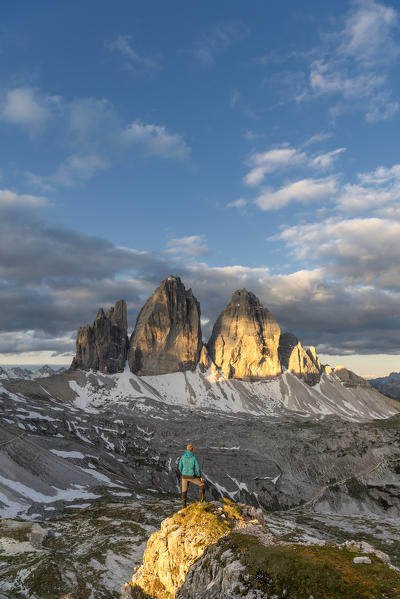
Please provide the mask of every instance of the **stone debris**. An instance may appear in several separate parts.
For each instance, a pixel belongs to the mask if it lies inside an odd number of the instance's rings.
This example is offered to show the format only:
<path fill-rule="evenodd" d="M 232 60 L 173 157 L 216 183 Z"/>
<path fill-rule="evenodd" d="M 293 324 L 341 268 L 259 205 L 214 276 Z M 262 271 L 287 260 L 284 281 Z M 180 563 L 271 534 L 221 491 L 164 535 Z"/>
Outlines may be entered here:
<path fill-rule="evenodd" d="M 370 558 L 366 556 L 361 556 L 357 557 L 354 557 L 353 562 L 356 564 L 370 564 L 372 563 Z"/>

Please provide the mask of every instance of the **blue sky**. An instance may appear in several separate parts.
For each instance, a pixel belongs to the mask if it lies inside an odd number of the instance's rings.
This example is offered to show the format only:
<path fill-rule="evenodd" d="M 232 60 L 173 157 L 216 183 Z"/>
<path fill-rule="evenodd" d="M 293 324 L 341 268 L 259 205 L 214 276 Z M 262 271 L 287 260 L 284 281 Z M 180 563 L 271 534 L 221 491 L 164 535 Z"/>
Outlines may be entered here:
<path fill-rule="evenodd" d="M 349 364 L 362 374 L 380 374 L 400 369 L 400 266 L 400 166 L 398 158 L 400 17 L 398 3 L 367 0 L 324 3 L 314 1 L 181 3 L 180 2 L 6 2 L 1 7 L 0 62 L 0 363 L 61 362 L 70 360 L 75 327 L 93 319 L 99 304 L 106 307 L 123 296 L 128 300 L 131 329 L 138 309 L 162 278 L 170 273 L 179 274 L 202 303 L 204 338 L 208 337 L 212 323 L 235 289 L 244 286 L 254 291 L 276 316 L 283 329 L 295 332 L 305 345 L 314 344 L 327 361 Z"/>

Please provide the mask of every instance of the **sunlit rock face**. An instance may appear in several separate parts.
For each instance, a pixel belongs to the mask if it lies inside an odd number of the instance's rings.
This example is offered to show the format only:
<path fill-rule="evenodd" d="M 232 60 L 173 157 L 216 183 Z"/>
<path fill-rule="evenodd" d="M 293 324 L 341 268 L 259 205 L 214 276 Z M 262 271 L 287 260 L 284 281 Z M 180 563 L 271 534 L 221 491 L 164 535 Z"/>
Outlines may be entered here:
<path fill-rule="evenodd" d="M 263 307 L 257 297 L 245 289 L 235 291 L 230 302 L 217 319 L 208 346 L 208 350 L 210 357 L 226 378 L 272 377 L 281 374 L 281 369 L 278 354 L 280 328 L 277 322 L 269 310 Z"/>
<path fill-rule="evenodd" d="M 156 375 L 188 370 L 194 370 L 199 361 L 202 345 L 200 322 L 200 305 L 190 289 L 186 290 L 179 277 L 169 276 L 164 280 L 147 301 L 141 310 L 137 319 L 135 329 L 130 339 L 129 365 L 132 372 L 141 375 Z"/>
<path fill-rule="evenodd" d="M 91 369 L 98 370 L 104 373 L 114 373 L 123 371 L 127 356 L 128 350 L 127 323 L 127 310 L 125 300 L 120 300 L 105 314 L 102 308 L 99 309 L 95 320 L 92 325 L 86 325 L 79 328 L 76 341 L 76 355 L 70 367 L 74 368 Z"/>
<path fill-rule="evenodd" d="M 173 599 L 178 596 L 182 598 L 192 596 L 179 591 L 191 566 L 202 556 L 209 546 L 213 546 L 222 538 L 234 531 L 248 530 L 254 530 L 260 534 L 267 534 L 261 509 L 241 504 L 236 504 L 226 499 L 219 502 L 215 501 L 205 504 L 191 504 L 185 509 L 162 521 L 160 529 L 151 535 L 148 541 L 141 566 L 135 572 L 130 582 L 125 584 L 122 589 L 121 599 L 140 599 L 144 598 L 163 599 Z M 226 588 L 227 593 L 223 597 L 233 597 L 231 588 Z"/>
<path fill-rule="evenodd" d="M 307 382 L 312 384 L 318 381 L 322 371 L 322 367 L 319 359 L 316 354 L 314 346 L 306 351 L 296 336 L 291 333 L 285 333 L 280 336 L 279 349 L 279 356 L 282 367 L 302 378 Z"/>

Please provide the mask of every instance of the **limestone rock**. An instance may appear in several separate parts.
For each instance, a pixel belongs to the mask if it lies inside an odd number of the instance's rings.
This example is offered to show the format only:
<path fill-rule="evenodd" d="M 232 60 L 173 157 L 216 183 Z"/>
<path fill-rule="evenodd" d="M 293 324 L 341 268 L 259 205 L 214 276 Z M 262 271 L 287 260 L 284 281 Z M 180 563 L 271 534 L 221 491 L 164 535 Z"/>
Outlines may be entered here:
<path fill-rule="evenodd" d="M 371 386 L 367 380 L 344 367 L 345 366 L 338 366 L 334 368 L 334 373 L 341 381 L 346 387 L 365 387 L 370 388 Z"/>
<path fill-rule="evenodd" d="M 203 345 L 200 353 L 199 364 L 200 368 L 204 373 L 210 366 L 211 362 L 209 357 L 208 354 L 206 346 Z"/>
<path fill-rule="evenodd" d="M 372 563 L 370 558 L 366 556 L 361 556 L 357 557 L 354 557 L 353 562 L 356 564 L 370 564 Z"/>
<path fill-rule="evenodd" d="M 148 541 L 143 557 L 142 564 L 134 574 L 130 583 L 125 584 L 122 590 L 122 599 L 137 597 L 152 597 L 157 599 L 174 598 L 177 591 L 184 582 L 189 569 L 203 554 L 209 545 L 213 545 L 222 537 L 234 530 L 241 530 L 251 525 L 265 532 L 262 511 L 253 507 L 234 503 L 228 500 L 221 502 L 212 502 L 208 504 L 193 504 L 163 521 L 160 530 L 152 534 Z M 184 593 L 176 596 L 185 597 Z"/>
<path fill-rule="evenodd" d="M 127 357 L 128 349 L 127 324 L 127 310 L 125 300 L 120 300 L 105 314 L 102 308 L 99 309 L 95 320 L 92 325 L 86 325 L 79 328 L 76 341 L 76 355 L 72 363 L 71 368 L 91 369 L 98 370 L 104 373 L 114 373 L 123 371 Z"/>
<path fill-rule="evenodd" d="M 296 336 L 290 333 L 285 333 L 280 336 L 279 351 L 279 356 L 282 367 L 302 378 L 309 384 L 315 384 L 319 380 L 322 369 L 320 361 L 316 354 L 315 348 L 311 347 L 306 351 Z"/>
<path fill-rule="evenodd" d="M 278 350 L 280 331 L 279 326 L 272 314 L 262 306 L 258 298 L 252 293 L 243 288 L 242 290 L 235 291 L 230 302 L 220 315 L 215 324 L 207 347 L 210 357 L 226 378 L 236 378 L 243 379 L 251 377 L 273 377 L 281 374 L 281 367 L 278 356 Z"/>
<path fill-rule="evenodd" d="M 164 280 L 147 301 L 139 313 L 134 331 L 130 339 L 129 365 L 132 372 L 141 375 L 156 375 L 188 370 L 194 370 L 199 361 L 202 345 L 200 322 L 200 307 L 190 288 L 186 290 L 179 277 L 169 276 Z"/>

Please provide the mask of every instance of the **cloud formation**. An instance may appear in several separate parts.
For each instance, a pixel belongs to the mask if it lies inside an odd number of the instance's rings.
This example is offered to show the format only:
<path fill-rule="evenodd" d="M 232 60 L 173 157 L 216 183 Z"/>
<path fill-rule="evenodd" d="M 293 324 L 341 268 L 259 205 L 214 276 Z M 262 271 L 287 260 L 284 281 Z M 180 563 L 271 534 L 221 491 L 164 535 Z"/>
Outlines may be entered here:
<path fill-rule="evenodd" d="M 264 211 L 277 210 L 281 209 L 290 203 L 295 202 L 303 204 L 307 204 L 323 200 L 331 197 L 337 192 L 337 183 L 335 177 L 328 177 L 319 179 L 310 178 L 298 180 L 280 188 L 276 191 L 264 191 L 256 198 L 255 203 L 260 209 Z"/>
<path fill-rule="evenodd" d="M 245 34 L 245 28 L 239 23 L 230 23 L 219 26 L 215 26 L 196 46 L 194 50 L 194 54 L 203 64 L 212 64 L 215 59 L 215 55 L 220 51 L 228 49 L 232 44 L 240 39 Z"/>
<path fill-rule="evenodd" d="M 207 242 L 204 235 L 193 235 L 179 238 L 175 238 L 168 241 L 167 245 L 167 249 L 165 251 L 166 254 L 173 254 L 181 256 L 198 256 L 207 254 L 208 252 Z"/>
<path fill-rule="evenodd" d="M 372 0 L 352 1 L 352 7 L 345 21 L 343 28 L 324 36 L 322 46 L 315 50 L 315 56 L 309 66 L 309 88 L 297 97 L 299 101 L 311 96 L 332 96 L 337 103 L 331 108 L 331 113 L 334 117 L 349 109 L 358 109 L 364 112 L 366 121 L 373 122 L 390 119 L 399 110 L 399 104 L 392 95 L 389 78 L 390 67 L 399 55 L 400 49 L 393 35 L 398 27 L 398 12 L 393 8 Z"/>
<path fill-rule="evenodd" d="M 16 202 L 13 211 L 0 205 L 0 295 L 2 308 L 0 312 L 0 353 L 52 351 L 61 358 L 67 352 L 73 352 L 75 332 L 80 325 L 93 320 L 99 306 L 107 308 L 120 298 L 127 299 L 129 324 L 131 331 L 139 310 L 161 280 L 172 273 L 179 274 L 201 303 L 204 339 L 208 338 L 213 324 L 235 289 L 245 287 L 257 294 L 261 300 L 275 315 L 283 330 L 289 330 L 298 335 L 304 344 L 313 344 L 326 353 L 397 353 L 400 345 L 400 274 L 398 264 L 400 231 L 398 222 L 376 217 L 347 219 L 333 218 L 314 224 L 300 224 L 282 231 L 279 235 L 280 241 L 306 265 L 288 274 L 275 274 L 265 267 L 254 268 L 242 265 L 215 267 L 200 260 L 208 249 L 204 236 L 195 235 L 169 240 L 165 252 L 159 254 L 118 246 L 104 239 L 48 225 Z M 388 178 L 389 174 L 378 170 L 363 178 Z"/>
<path fill-rule="evenodd" d="M 342 147 L 322 154 L 316 153 L 307 153 L 304 149 L 305 145 L 310 145 L 310 141 L 301 148 L 290 147 L 288 144 L 262 152 L 253 152 L 247 160 L 245 164 L 251 168 L 243 178 L 243 182 L 250 187 L 255 187 L 259 185 L 263 182 L 266 175 L 282 171 L 296 170 L 300 167 L 323 171 L 329 170 L 333 167 L 335 162 L 346 149 Z"/>
<path fill-rule="evenodd" d="M 116 52 L 123 56 L 125 60 L 125 67 L 132 69 L 138 66 L 153 69 L 161 67 L 158 60 L 139 54 L 134 48 L 132 44 L 132 36 L 128 35 L 119 35 L 116 39 L 111 42 L 105 44 L 106 49 L 111 52 Z"/>
<path fill-rule="evenodd" d="M 115 162 L 128 154 L 134 157 L 156 157 L 175 160 L 186 160 L 190 154 L 190 148 L 181 134 L 171 131 L 164 125 L 145 122 L 137 119 L 129 123 L 123 122 L 112 103 L 105 99 L 83 98 L 68 101 L 58 96 L 49 96 L 34 88 L 25 87 L 8 90 L 0 101 L 0 119 L 11 125 L 22 127 L 28 134 L 38 135 L 51 127 L 55 142 L 66 155 L 54 172 L 45 174 L 28 172 L 26 176 L 29 182 L 47 192 L 57 186 L 72 186 L 92 178 L 97 172 L 108 168 Z"/>
<path fill-rule="evenodd" d="M 60 102 L 59 96 L 42 95 L 36 88 L 28 87 L 17 88 L 6 90 L 0 98 L 0 119 L 10 124 L 19 126 L 26 130 L 31 134 L 37 134 L 41 132 L 51 119 Z"/>

